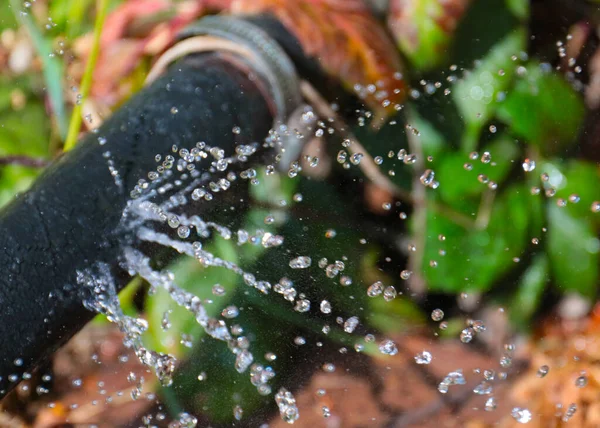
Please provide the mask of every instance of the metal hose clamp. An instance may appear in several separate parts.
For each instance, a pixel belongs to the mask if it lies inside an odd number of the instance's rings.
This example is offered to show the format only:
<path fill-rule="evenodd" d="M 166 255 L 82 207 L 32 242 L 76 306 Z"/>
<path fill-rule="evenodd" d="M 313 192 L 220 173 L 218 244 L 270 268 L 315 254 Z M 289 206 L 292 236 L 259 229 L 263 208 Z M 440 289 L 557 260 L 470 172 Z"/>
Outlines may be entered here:
<path fill-rule="evenodd" d="M 285 123 L 287 119 L 300 105 L 302 101 L 299 80 L 294 66 L 291 60 L 277 42 L 258 26 L 240 18 L 232 16 L 212 15 L 203 18 L 185 29 L 179 34 L 177 43 L 163 54 L 155 64 L 148 76 L 147 83 L 154 80 L 174 61 L 184 56 L 195 53 L 211 51 L 222 51 L 239 55 L 248 60 L 254 70 L 268 85 L 268 94 L 275 106 L 275 125 Z"/>

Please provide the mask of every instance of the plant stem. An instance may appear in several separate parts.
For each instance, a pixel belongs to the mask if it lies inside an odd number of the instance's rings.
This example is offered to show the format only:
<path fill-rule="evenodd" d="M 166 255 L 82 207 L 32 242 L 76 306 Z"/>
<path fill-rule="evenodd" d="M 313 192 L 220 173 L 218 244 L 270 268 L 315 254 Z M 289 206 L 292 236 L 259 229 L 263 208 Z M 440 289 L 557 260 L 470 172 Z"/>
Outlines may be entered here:
<path fill-rule="evenodd" d="M 64 147 L 64 151 L 69 151 L 76 145 L 82 117 L 82 106 L 89 93 L 91 86 L 94 69 L 99 55 L 100 42 L 102 31 L 108 8 L 108 0 L 97 0 L 96 8 L 97 10 L 97 15 L 94 30 L 94 36 L 92 48 L 87 62 L 80 89 L 81 98 L 76 104 L 72 113 L 67 136 Z"/>

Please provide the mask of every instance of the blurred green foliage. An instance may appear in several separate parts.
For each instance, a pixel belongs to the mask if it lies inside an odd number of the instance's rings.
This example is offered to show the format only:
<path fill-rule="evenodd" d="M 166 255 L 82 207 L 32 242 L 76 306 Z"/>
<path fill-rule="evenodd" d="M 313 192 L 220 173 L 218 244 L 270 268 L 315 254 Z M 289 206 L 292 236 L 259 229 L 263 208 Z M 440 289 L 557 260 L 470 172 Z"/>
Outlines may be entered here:
<path fill-rule="evenodd" d="M 379 170 L 409 194 L 419 193 L 419 167 L 405 164 L 395 155 L 400 149 L 419 153 L 424 167 L 434 170 L 440 188 L 426 188 L 420 219 L 411 217 L 412 201 L 401 201 L 399 210 L 409 212 L 409 222 L 398 220 L 398 210 L 379 217 L 365 210 L 361 184 L 368 180 L 358 167 L 345 168 L 334 160 L 340 148 L 340 136 L 329 137 L 327 145 L 334 167 L 330 180 L 261 173 L 258 186 L 250 186 L 251 208 L 239 222 L 246 231 L 260 230 L 285 236 L 285 247 L 268 250 L 215 237 L 204 248 L 271 282 L 288 276 L 300 292 L 307 295 L 314 306 L 309 313 L 299 314 L 280 296 L 261 296 L 231 272 L 218 268 L 206 269 L 183 257 L 170 267 L 181 286 L 207 301 L 210 314 L 216 316 L 230 304 L 242 309 L 236 321 L 251 340 L 253 353 L 266 365 L 264 354 L 272 351 L 278 358 L 267 363 L 278 373 L 275 384 L 283 384 L 305 351 L 318 360 L 319 348 L 295 345 L 293 339 L 300 335 L 351 349 L 370 327 L 390 335 L 410 326 L 423 325 L 429 317 L 410 297 L 410 282 L 398 277 L 411 257 L 420 257 L 416 264 L 426 285 L 425 293 L 455 296 L 465 292 L 481 292 L 507 307 L 515 327 L 527 331 L 545 294 L 575 292 L 591 300 L 597 296 L 600 215 L 590 212 L 591 202 L 600 201 L 599 165 L 577 157 L 578 137 L 586 112 L 582 96 L 545 58 L 535 58 L 527 52 L 529 2 L 522 0 L 472 1 L 454 34 L 443 33 L 424 18 L 418 22 L 419 47 L 415 50 L 399 46 L 407 60 L 412 87 L 418 90 L 395 119 L 380 129 L 356 124 L 353 131 L 370 155 L 382 157 Z M 177 388 L 162 391 L 171 408 L 206 409 L 215 421 L 226 423 L 233 419 L 231 408 L 240 403 L 248 414 L 266 404 L 246 377 L 235 372 L 232 353 L 221 343 L 205 335 L 189 313 L 173 304 L 161 290 L 145 297 L 142 310 L 150 326 L 145 338 L 149 346 L 187 361 L 178 373 Z M 57 152 L 65 87 L 63 57 L 43 58 L 45 75 L 32 71 L 16 74 L 7 69 L 0 77 L 0 156 L 19 155 L 49 159 Z M 93 0 L 59 0 L 51 2 L 49 12 L 55 25 L 49 31 L 31 15 L 22 22 L 38 54 L 45 55 L 58 37 L 70 43 L 93 28 Z M 25 190 L 41 171 L 12 164 L 0 167 L 0 205 L 4 205 L 19 191 Z M 340 276 L 328 278 L 316 264 L 322 258 L 344 261 L 351 286 L 340 285 Z M 366 287 L 378 280 L 404 293 L 391 302 L 366 296 Z M 0 3 L 0 32 L 20 28 L 9 2 Z M 308 254 L 314 262 L 309 269 L 291 272 L 287 264 L 293 257 Z M 335 317 L 359 316 L 361 325 L 354 334 L 345 333 Z M 398 242 L 406 237 L 424 244 L 414 255 Z M 319 313 L 318 302 L 327 299 L 335 310 L 328 318 Z M 121 297 L 128 310 L 134 311 L 135 287 Z M 527 157 L 536 161 L 536 168 L 525 172 L 522 164 Z M 224 287 L 225 295 L 216 297 L 211 291 L 216 283 Z M 441 87 L 430 90 L 420 82 L 441 82 Z M 277 220 L 268 226 L 263 219 L 272 214 Z M 449 333 L 461 324 L 450 318 Z M 166 313 L 171 328 L 162 328 Z M 321 332 L 325 323 L 332 328 L 328 334 Z M 296 193 L 303 195 L 302 203 L 294 202 Z M 207 372 L 207 380 L 197 380 L 201 372 Z M 406 122 L 417 131 L 404 131 Z M 326 237 L 328 230 L 335 230 L 335 237 Z M 438 56 L 441 43 L 446 54 Z M 16 105 L 15 95 L 25 100 Z M 457 215 L 469 223 L 456 222 Z"/>

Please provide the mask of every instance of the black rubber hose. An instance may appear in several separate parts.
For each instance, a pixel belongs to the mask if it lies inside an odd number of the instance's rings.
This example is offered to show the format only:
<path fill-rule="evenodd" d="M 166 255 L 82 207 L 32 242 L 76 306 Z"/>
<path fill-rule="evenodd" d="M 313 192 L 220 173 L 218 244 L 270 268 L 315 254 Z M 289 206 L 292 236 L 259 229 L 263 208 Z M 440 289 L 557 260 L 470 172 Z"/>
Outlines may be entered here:
<path fill-rule="evenodd" d="M 273 122 L 273 116 L 257 85 L 241 70 L 219 55 L 205 54 L 186 58 L 172 66 L 162 77 L 136 95 L 104 123 L 97 132 L 88 134 L 75 149 L 62 157 L 45 172 L 28 192 L 19 196 L 0 213 L 0 353 L 0 398 L 86 324 L 95 315 L 82 306 L 83 294 L 77 285 L 76 272 L 99 262 L 107 263 L 116 269 L 121 247 L 129 238 L 116 231 L 131 191 L 139 179 L 156 169 L 155 154 L 167 155 L 172 146 L 192 148 L 199 140 L 233 153 L 235 145 L 264 140 Z M 115 178 L 109 171 L 109 158 L 120 177 Z M 123 186 L 117 186 L 114 180 L 120 180 Z M 234 132 L 233 127 L 239 127 L 241 132 Z"/>

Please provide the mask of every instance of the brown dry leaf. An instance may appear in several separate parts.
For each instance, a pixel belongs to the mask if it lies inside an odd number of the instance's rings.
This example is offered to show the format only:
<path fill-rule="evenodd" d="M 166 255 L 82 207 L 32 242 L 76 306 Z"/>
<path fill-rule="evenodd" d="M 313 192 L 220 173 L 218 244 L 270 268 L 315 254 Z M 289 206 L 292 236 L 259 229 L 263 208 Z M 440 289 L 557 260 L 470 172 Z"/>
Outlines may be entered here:
<path fill-rule="evenodd" d="M 382 116 L 388 116 L 395 111 L 394 107 L 403 102 L 406 92 L 405 82 L 401 78 L 401 68 L 396 49 L 380 24 L 372 15 L 366 4 L 361 0 L 231 0 L 231 12 L 255 14 L 268 12 L 276 16 L 300 41 L 307 56 L 313 57 L 321 63 L 325 71 L 339 79 L 346 89 L 358 92 L 370 108 Z"/>
<path fill-rule="evenodd" d="M 305 389 L 297 395 L 297 404 L 299 408 L 301 426 L 318 428 L 384 426 L 389 417 L 380 406 L 378 398 L 368 380 L 342 373 L 329 374 L 319 373 L 315 375 Z M 278 418 L 268 425 L 274 428 L 283 428 L 290 425 Z M 324 390 L 324 395 L 319 395 L 318 390 Z M 327 412 L 331 413 L 329 417 L 325 417 Z"/>
<path fill-rule="evenodd" d="M 349 427 L 440 428 L 483 428 L 493 426 L 502 416 L 510 413 L 511 403 L 505 395 L 510 383 L 494 386 L 494 394 L 498 399 L 498 409 L 494 412 L 485 412 L 482 408 L 486 398 L 472 394 L 472 388 L 480 382 L 482 375 L 473 371 L 498 367 L 497 359 L 482 355 L 470 347 L 457 341 L 442 341 L 419 335 L 409 335 L 394 337 L 401 351 L 395 356 L 375 356 L 359 364 L 345 367 L 341 363 L 334 373 L 315 373 L 311 380 L 296 396 L 302 425 L 317 428 Z M 456 387 L 443 396 L 437 389 L 438 382 L 449 372 L 461 367 L 467 379 L 467 385 Z M 424 350 L 431 351 L 434 360 L 427 366 L 417 366 L 413 356 Z M 282 428 L 287 425 L 278 416 L 269 424 L 273 427 Z M 324 418 L 323 406 L 325 405 L 332 415 Z"/>
<path fill-rule="evenodd" d="M 554 318 L 548 320 L 540 338 L 531 341 L 529 345 L 531 356 L 531 368 L 515 385 L 511 393 L 513 401 L 522 407 L 528 408 L 533 413 L 533 419 L 527 426 L 533 428 L 558 427 L 573 427 L 588 428 L 600 426 L 600 406 L 598 402 L 600 391 L 600 305 L 597 305 L 592 315 L 587 319 L 575 322 L 570 322 Z M 521 425 L 507 416 L 500 426 L 504 428 L 515 428 Z M 549 373 L 541 379 L 537 373 L 541 365 L 548 365 Z M 576 411 L 568 420 L 564 420 L 566 412 L 570 405 L 576 405 Z M 585 377 L 585 382 L 577 381 L 581 376 Z"/>
<path fill-rule="evenodd" d="M 32 401 L 30 413 L 35 415 L 34 428 L 50 428 L 65 424 L 86 425 L 92 424 L 100 428 L 119 426 L 125 426 L 153 405 L 154 399 L 141 398 L 134 400 L 131 395 L 132 389 L 135 385 L 128 381 L 127 373 L 134 373 L 137 379 L 146 378 L 143 393 L 152 393 L 155 379 L 152 373 L 140 363 L 133 352 L 124 346 L 122 335 L 114 325 L 100 326 L 89 324 L 64 347 L 54 356 L 54 375 L 56 384 L 48 397 L 42 396 L 39 402 Z M 75 379 L 82 381 L 79 387 L 73 383 Z M 53 402 L 53 407 L 48 406 L 48 402 Z"/>
<path fill-rule="evenodd" d="M 90 95 L 102 107 L 106 106 L 113 107 L 131 93 L 127 80 L 141 64 L 144 57 L 154 57 L 166 49 L 175 39 L 178 32 L 203 14 L 208 4 L 214 10 L 220 2 L 216 0 L 192 0 L 181 2 L 175 2 L 171 0 L 129 0 L 110 13 L 103 28 L 100 47 L 100 54 L 94 72 L 94 77 Z M 75 52 L 79 60 L 71 65 L 69 74 L 79 80 L 92 47 L 92 35 L 86 35 L 78 40 L 75 45 Z"/>
<path fill-rule="evenodd" d="M 367 105 L 381 116 L 385 117 L 394 112 L 397 105 L 403 102 L 406 91 L 406 85 L 400 74 L 401 69 L 395 46 L 362 0 L 190 0 L 176 3 L 172 0 L 130 0 L 119 7 L 108 16 L 102 35 L 100 54 L 90 95 L 103 106 L 113 106 L 122 101 L 127 91 L 119 90 L 120 86 L 141 65 L 143 57 L 155 57 L 165 50 L 174 40 L 178 31 L 207 12 L 228 11 L 235 13 L 272 13 L 297 36 L 308 56 L 316 58 L 327 72 L 336 78 L 350 91 L 356 91 L 365 101 Z M 76 43 L 75 52 L 79 60 L 72 64 L 69 74 L 77 79 L 81 78 L 85 62 L 91 49 L 91 37 L 83 37 Z"/>

